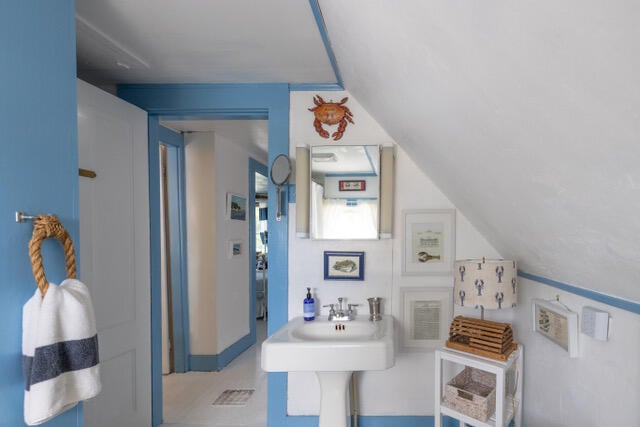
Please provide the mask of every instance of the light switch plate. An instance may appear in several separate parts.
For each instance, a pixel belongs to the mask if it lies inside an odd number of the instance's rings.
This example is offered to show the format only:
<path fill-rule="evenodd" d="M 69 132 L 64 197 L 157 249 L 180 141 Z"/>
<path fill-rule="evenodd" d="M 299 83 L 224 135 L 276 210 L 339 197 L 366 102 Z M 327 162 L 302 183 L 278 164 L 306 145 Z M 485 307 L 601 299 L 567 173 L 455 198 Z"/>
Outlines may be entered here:
<path fill-rule="evenodd" d="M 602 310 L 597 309 L 593 307 L 586 306 L 582 308 L 581 325 L 581 332 L 586 335 L 598 340 L 603 341 L 608 341 L 609 319 L 609 313 Z"/>

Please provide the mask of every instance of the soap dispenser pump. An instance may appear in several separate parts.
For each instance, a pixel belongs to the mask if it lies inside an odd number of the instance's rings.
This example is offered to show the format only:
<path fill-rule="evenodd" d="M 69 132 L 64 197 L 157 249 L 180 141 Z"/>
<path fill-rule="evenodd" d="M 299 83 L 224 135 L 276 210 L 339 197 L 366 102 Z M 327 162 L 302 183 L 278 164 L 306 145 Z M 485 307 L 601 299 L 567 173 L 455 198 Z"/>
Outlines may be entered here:
<path fill-rule="evenodd" d="M 307 294 L 304 300 L 303 305 L 303 315 L 305 321 L 311 321 L 315 319 L 315 303 L 314 299 L 311 294 L 311 288 L 307 286 Z"/>

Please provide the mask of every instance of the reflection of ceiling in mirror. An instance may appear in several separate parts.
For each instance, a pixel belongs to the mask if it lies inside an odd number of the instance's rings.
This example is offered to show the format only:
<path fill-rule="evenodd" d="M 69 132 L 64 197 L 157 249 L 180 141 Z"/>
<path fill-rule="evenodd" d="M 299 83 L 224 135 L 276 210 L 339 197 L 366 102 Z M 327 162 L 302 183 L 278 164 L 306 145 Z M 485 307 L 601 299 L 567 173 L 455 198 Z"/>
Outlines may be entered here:
<path fill-rule="evenodd" d="M 376 145 L 369 145 L 365 146 L 315 146 L 311 148 L 312 169 L 314 174 L 318 173 L 325 174 L 338 174 L 342 175 L 347 174 L 378 175 L 379 167 L 379 147 Z"/>

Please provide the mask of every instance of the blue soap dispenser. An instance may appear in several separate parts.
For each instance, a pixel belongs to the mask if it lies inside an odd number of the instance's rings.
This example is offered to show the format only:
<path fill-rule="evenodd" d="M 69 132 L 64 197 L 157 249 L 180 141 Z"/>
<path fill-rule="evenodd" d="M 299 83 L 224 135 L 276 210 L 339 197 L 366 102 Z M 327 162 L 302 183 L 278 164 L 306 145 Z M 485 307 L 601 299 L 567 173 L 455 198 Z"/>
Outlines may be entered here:
<path fill-rule="evenodd" d="M 314 299 L 311 294 L 311 288 L 307 287 L 307 294 L 303 304 L 303 315 L 305 321 L 311 321 L 315 319 L 315 303 Z"/>

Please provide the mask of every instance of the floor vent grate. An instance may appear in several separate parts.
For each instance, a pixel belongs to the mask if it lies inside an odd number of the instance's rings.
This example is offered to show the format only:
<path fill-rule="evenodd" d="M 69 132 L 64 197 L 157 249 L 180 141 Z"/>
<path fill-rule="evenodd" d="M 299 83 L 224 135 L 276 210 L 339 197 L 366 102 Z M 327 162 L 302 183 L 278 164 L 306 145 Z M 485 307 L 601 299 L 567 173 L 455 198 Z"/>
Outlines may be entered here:
<path fill-rule="evenodd" d="M 245 406 L 251 396 L 255 390 L 253 389 L 229 389 L 231 390 L 226 390 L 214 401 L 212 405 L 217 406 Z"/>

